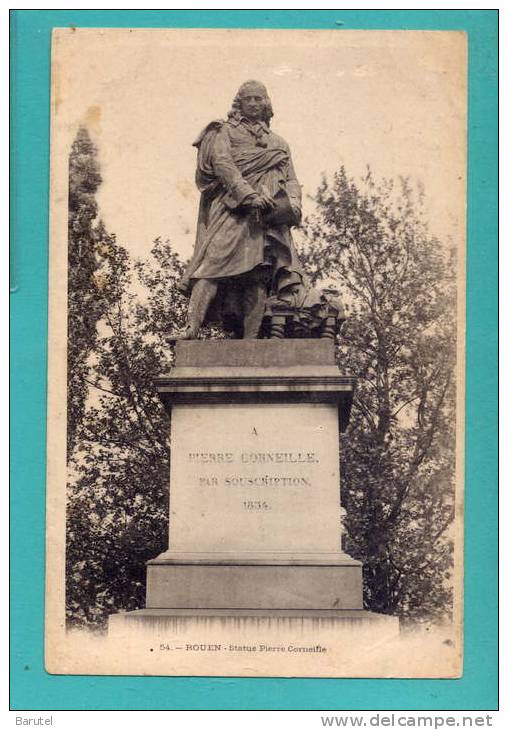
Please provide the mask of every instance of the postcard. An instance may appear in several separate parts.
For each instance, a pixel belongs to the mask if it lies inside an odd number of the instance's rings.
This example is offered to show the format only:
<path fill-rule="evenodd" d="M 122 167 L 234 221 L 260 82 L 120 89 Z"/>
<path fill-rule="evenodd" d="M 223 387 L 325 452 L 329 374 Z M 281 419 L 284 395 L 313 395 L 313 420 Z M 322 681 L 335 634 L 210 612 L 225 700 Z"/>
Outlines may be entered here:
<path fill-rule="evenodd" d="M 458 678 L 462 672 L 465 223 L 467 132 L 467 35 L 461 32 L 432 31 L 89 29 L 72 27 L 53 30 L 52 51 L 47 517 L 46 670 L 55 674 Z"/>

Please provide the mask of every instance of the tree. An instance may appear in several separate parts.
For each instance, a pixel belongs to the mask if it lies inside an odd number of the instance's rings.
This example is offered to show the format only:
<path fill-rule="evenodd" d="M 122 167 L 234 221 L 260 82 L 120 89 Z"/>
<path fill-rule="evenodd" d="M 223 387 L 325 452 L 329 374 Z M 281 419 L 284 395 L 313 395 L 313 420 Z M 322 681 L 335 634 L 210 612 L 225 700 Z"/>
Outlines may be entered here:
<path fill-rule="evenodd" d="M 155 241 L 151 261 L 131 263 L 126 251 L 102 230 L 94 281 L 97 298 L 101 300 L 102 316 L 98 325 L 93 357 L 89 360 L 86 383 L 90 390 L 87 406 L 78 430 L 79 442 L 71 466 L 73 477 L 68 486 L 66 598 L 69 625 L 103 628 L 108 615 L 116 610 L 140 608 L 144 602 L 145 563 L 167 547 L 169 466 L 169 419 L 155 391 L 154 377 L 168 368 L 170 351 L 164 340 L 164 333 L 183 324 L 186 303 L 174 286 L 183 266 L 167 242 Z M 131 291 L 134 276 L 137 292 Z"/>
<path fill-rule="evenodd" d="M 66 589 L 67 614 L 70 624 L 102 628 L 109 613 L 143 605 L 145 562 L 166 547 L 169 452 L 169 422 L 153 386 L 153 377 L 168 365 L 163 333 L 183 324 L 185 302 L 174 286 L 183 266 L 168 244 L 156 239 L 149 261 L 134 263 L 99 219 L 95 195 L 101 183 L 97 151 L 85 127 L 79 128 L 69 156 L 68 284 L 68 394 L 67 449 L 69 473 L 67 512 Z M 132 292 L 133 276 L 138 289 Z"/>
<path fill-rule="evenodd" d="M 88 390 L 85 380 L 88 358 L 95 345 L 97 321 L 100 317 L 100 303 L 95 296 L 93 276 L 97 267 L 96 246 L 99 236 L 96 228 L 97 206 L 95 195 L 102 181 L 99 170 L 96 149 L 85 127 L 80 127 L 71 148 L 69 160 L 68 223 L 68 341 L 67 358 L 68 378 L 67 385 L 68 391 L 67 406 L 68 410 L 67 427 L 67 453 L 69 459 L 76 443 L 78 425 L 83 417 Z"/>
<path fill-rule="evenodd" d="M 344 372 L 358 378 L 350 426 L 341 443 L 342 492 L 348 552 L 364 562 L 365 600 L 369 609 L 413 619 L 445 616 L 450 611 L 451 593 L 449 578 L 454 554 L 449 530 L 454 516 L 454 365 L 455 361 L 454 272 L 452 251 L 448 257 L 437 239 L 431 236 L 424 222 L 422 190 L 415 192 L 407 180 L 375 182 L 369 170 L 359 188 L 342 168 L 330 184 L 324 179 L 316 195 L 317 212 L 309 222 L 303 256 L 312 281 L 333 280 L 349 303 L 350 316 L 343 328 L 337 351 L 338 364 Z"/>

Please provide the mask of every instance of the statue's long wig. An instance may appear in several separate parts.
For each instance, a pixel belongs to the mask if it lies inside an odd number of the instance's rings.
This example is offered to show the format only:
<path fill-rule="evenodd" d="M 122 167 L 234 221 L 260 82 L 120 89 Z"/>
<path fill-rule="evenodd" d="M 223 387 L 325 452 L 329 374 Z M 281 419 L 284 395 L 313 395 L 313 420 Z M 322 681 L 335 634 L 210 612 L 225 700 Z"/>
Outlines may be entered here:
<path fill-rule="evenodd" d="M 264 109 L 262 119 L 267 125 L 270 125 L 270 121 L 274 114 L 273 115 L 272 103 L 263 84 L 255 81 L 246 81 L 239 89 L 232 103 L 231 109 L 228 113 L 228 118 L 240 119 L 241 113 L 241 100 L 245 93 L 245 88 L 250 85 L 256 85 L 262 92 L 264 99 Z"/>

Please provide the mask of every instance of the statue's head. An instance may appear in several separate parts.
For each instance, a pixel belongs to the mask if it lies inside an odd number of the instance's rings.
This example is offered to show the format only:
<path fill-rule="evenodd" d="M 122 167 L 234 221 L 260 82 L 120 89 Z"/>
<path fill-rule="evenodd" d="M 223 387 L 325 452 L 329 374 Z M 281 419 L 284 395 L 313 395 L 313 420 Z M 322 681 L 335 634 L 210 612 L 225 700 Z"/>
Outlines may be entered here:
<path fill-rule="evenodd" d="M 240 87 L 233 101 L 231 110 L 228 115 L 230 117 L 238 117 L 242 115 L 254 121 L 261 120 L 269 124 L 270 120 L 273 115 L 272 105 L 265 86 L 257 81 L 251 80 L 243 83 Z"/>

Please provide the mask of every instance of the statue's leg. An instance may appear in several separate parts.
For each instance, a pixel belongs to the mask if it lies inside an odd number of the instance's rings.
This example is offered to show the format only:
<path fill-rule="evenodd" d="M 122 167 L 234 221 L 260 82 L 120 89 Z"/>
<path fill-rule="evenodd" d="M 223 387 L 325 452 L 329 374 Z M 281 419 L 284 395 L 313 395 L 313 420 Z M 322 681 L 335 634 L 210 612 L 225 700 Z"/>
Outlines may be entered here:
<path fill-rule="evenodd" d="M 168 337 L 171 341 L 176 340 L 181 340 L 196 339 L 198 332 L 204 321 L 209 307 L 217 293 L 218 287 L 218 281 L 211 279 L 199 279 L 194 283 L 187 312 L 187 321 L 185 330 L 182 332 L 177 331 L 169 333 Z"/>
<path fill-rule="evenodd" d="M 244 309 L 244 330 L 243 339 L 255 339 L 258 337 L 264 313 L 267 296 L 266 284 L 261 277 L 256 277 L 250 280 L 246 280 L 245 284 L 243 301 Z"/>
<path fill-rule="evenodd" d="M 205 319 L 209 307 L 217 293 L 218 287 L 218 281 L 211 279 L 198 279 L 194 285 L 190 299 L 187 317 L 187 323 L 186 338 L 191 339 L 196 338 L 197 334 Z"/>

